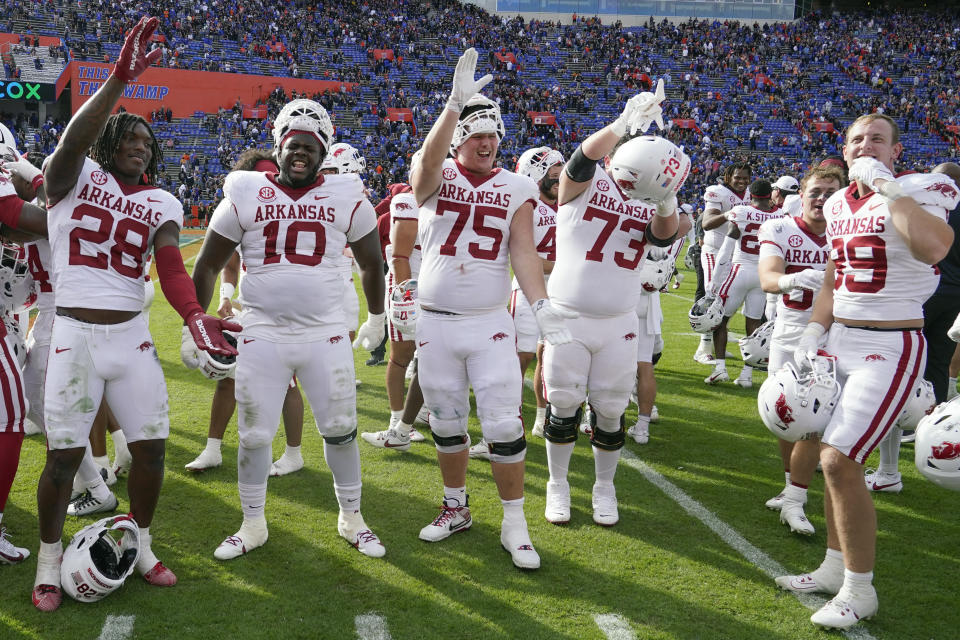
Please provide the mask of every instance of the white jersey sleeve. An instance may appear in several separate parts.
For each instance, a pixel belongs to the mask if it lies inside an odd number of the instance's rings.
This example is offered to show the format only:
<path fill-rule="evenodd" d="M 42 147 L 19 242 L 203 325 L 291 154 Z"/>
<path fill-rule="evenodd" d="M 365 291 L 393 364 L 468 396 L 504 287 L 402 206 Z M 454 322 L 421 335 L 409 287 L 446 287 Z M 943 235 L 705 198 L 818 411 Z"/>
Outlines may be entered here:
<path fill-rule="evenodd" d="M 391 224 L 400 220 L 407 220 L 418 221 L 419 208 L 411 191 L 395 195 L 391 200 L 390 205 Z M 417 280 L 422 261 L 422 255 L 418 230 L 414 246 L 408 258 L 412 278 Z M 393 272 L 392 258 L 394 254 L 394 248 L 391 242 L 385 248 L 385 255 L 388 268 Z"/>
<path fill-rule="evenodd" d="M 776 257 L 784 261 L 785 273 L 790 274 L 810 269 L 825 270 L 829 254 L 826 235 L 815 234 L 800 217 L 785 217 L 764 222 L 759 230 L 760 246 L 759 258 Z M 797 325 L 806 324 L 810 317 L 816 292 L 808 289 L 796 289 L 786 294 L 781 294 L 778 299 L 776 323 Z"/>
<path fill-rule="evenodd" d="M 705 191 L 704 196 L 705 211 L 710 210 L 718 210 L 723 214 L 735 206 L 749 203 L 748 191 L 739 195 L 724 184 L 710 185 Z M 726 222 L 716 228 L 704 232 L 704 249 L 714 254 L 721 246 L 725 237 L 729 233 L 730 223 Z"/>
<path fill-rule="evenodd" d="M 466 315 L 485 313 L 505 308 L 510 294 L 509 261 L 508 257 L 510 226 L 517 210 L 527 202 L 536 204 L 539 190 L 530 178 L 500 169 L 481 177 L 468 173 L 454 159 L 446 159 L 442 166 L 441 186 L 420 207 L 418 228 L 423 257 L 418 286 L 420 303 L 423 308 Z"/>
<path fill-rule="evenodd" d="M 53 284 L 57 306 L 130 311 L 142 311 L 144 300 L 144 262 L 152 249 L 156 229 L 171 221 L 181 228 L 183 221 L 182 204 L 170 193 L 149 185 L 127 185 L 119 182 L 92 160 L 86 158 L 73 191 L 48 210 L 48 234 L 50 243 Z"/>

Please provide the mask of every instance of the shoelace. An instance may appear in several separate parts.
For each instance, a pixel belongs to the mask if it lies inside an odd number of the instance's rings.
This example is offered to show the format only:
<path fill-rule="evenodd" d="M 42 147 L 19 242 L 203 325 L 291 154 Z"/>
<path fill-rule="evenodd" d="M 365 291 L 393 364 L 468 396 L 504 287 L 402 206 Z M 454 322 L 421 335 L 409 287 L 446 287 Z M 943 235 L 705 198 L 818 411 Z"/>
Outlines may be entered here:
<path fill-rule="evenodd" d="M 59 588 L 52 585 L 42 584 L 35 587 L 35 592 L 41 597 L 45 595 L 54 593 L 59 592 Z"/>
<path fill-rule="evenodd" d="M 444 505 L 441 508 L 441 513 L 437 517 L 432 524 L 434 526 L 445 526 L 456 514 L 460 507 L 451 508 Z"/>
<path fill-rule="evenodd" d="M 100 501 L 95 498 L 94 497 L 91 492 L 88 491 L 76 500 L 75 505 L 75 509 L 78 511 L 87 507 L 92 506 L 96 506 L 100 504 Z"/>
<path fill-rule="evenodd" d="M 10 540 L 9 541 L 6 527 L 2 527 L 0 530 L 0 549 L 6 553 L 11 554 L 15 551 L 16 547 Z"/>
<path fill-rule="evenodd" d="M 357 533 L 357 540 L 356 545 L 359 546 L 363 544 L 367 544 L 380 543 L 379 539 L 370 529 L 365 529 Z"/>

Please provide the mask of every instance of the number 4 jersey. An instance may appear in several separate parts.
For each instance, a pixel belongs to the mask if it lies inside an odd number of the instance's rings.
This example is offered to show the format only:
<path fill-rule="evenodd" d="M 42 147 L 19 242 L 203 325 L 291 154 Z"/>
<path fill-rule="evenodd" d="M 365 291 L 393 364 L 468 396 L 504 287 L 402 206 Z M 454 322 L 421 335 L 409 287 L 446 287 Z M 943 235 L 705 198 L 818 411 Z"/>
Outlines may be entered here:
<path fill-rule="evenodd" d="M 860 198 L 855 183 L 834 194 L 824 205 L 831 258 L 835 265 L 834 316 L 854 320 L 909 320 L 923 317 L 922 305 L 937 287 L 940 278 L 936 266 L 926 264 L 914 258 L 902 237 L 895 229 L 885 198 L 874 192 Z M 954 183 L 943 174 L 908 174 L 896 178 L 903 191 L 931 214 L 945 221 L 948 212 L 957 205 L 960 195 Z"/>
<path fill-rule="evenodd" d="M 91 159 L 86 158 L 72 192 L 50 208 L 48 214 L 48 235 L 50 240 L 53 285 L 57 306 L 128 311 L 141 311 L 144 303 L 144 265 L 152 247 L 156 230 L 166 222 L 173 221 L 179 228 L 183 222 L 182 204 L 170 193 L 149 185 L 127 185 L 120 183 Z"/>
<path fill-rule="evenodd" d="M 275 174 L 249 171 L 235 171 L 226 176 L 223 201 L 211 219 L 210 229 L 239 245 L 246 270 L 239 297 L 243 310 L 239 320 L 244 328 L 243 334 L 277 342 L 306 342 L 325 337 L 334 326 L 343 326 L 343 280 L 339 266 L 346 243 L 358 241 L 376 228 L 376 217 L 373 207 L 364 195 L 362 180 L 354 174 L 320 176 L 314 183 L 299 189 L 278 184 Z"/>

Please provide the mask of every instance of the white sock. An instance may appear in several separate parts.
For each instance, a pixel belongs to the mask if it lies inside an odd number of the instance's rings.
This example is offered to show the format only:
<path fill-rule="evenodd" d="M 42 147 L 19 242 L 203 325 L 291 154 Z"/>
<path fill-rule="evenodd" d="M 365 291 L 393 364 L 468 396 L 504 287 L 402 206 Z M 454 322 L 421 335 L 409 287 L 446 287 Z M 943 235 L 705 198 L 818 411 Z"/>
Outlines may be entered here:
<path fill-rule="evenodd" d="M 791 482 L 791 475 L 790 471 L 785 471 L 785 486 L 790 486 Z"/>
<path fill-rule="evenodd" d="M 391 409 L 391 416 L 390 420 L 391 426 L 399 422 L 402 417 L 403 413 L 403 409 L 395 411 Z"/>
<path fill-rule="evenodd" d="M 739 376 L 739 377 L 743 379 L 752 378 L 753 367 L 744 365 Z"/>
<path fill-rule="evenodd" d="M 159 561 L 151 549 L 152 538 L 149 527 L 139 527 L 140 543 L 140 553 L 137 561 L 136 566 L 140 573 L 143 574 L 151 570 Z"/>
<path fill-rule="evenodd" d="M 92 496 L 99 501 L 105 501 L 110 496 L 112 492 L 106 484 L 101 478 L 99 482 L 92 484 L 88 488 Z"/>
<path fill-rule="evenodd" d="M 807 500 L 807 489 L 793 484 L 786 485 L 784 492 L 784 497 L 789 500 L 803 504 L 805 504 Z"/>
<path fill-rule="evenodd" d="M 898 474 L 899 470 L 898 466 L 902 432 L 898 427 L 894 426 L 890 430 L 886 438 L 879 444 L 880 456 L 880 460 L 877 471 L 886 474 Z"/>
<path fill-rule="evenodd" d="M 957 390 L 957 383 L 957 377 L 948 377 L 948 393 L 952 390 L 955 394 Z"/>
<path fill-rule="evenodd" d="M 535 424 L 544 425 L 546 418 L 546 407 L 537 407 L 536 411 Z"/>
<path fill-rule="evenodd" d="M 404 423 L 400 418 L 394 427 L 397 432 L 401 435 L 409 435 L 413 428 L 413 424 Z"/>
<path fill-rule="evenodd" d="M 620 457 L 620 449 L 611 451 L 592 446 L 593 451 L 595 467 L 596 482 L 606 484 L 613 484 L 614 477 Z"/>
<path fill-rule="evenodd" d="M 847 591 L 853 596 L 864 595 L 871 595 L 873 590 L 872 581 L 873 575 L 873 571 L 861 573 L 854 572 L 845 568 L 842 590 Z"/>
<path fill-rule="evenodd" d="M 341 512 L 349 513 L 358 512 L 361 507 L 361 501 L 362 485 L 359 483 L 348 485 L 340 485 L 335 482 L 334 487 L 335 493 Z"/>
<path fill-rule="evenodd" d="M 574 449 L 574 443 L 568 443 L 562 444 L 552 442 L 548 440 L 546 446 L 549 476 L 549 481 L 559 481 L 566 482 L 569 469 L 569 465 Z"/>
<path fill-rule="evenodd" d="M 839 591 L 844 581 L 844 575 L 845 571 L 842 553 L 838 550 L 827 548 L 824 560 L 819 567 L 810 574 L 818 584 L 825 585 L 831 590 Z"/>
<path fill-rule="evenodd" d="M 353 439 L 349 444 L 331 444 L 324 440 L 324 456 L 333 476 L 334 484 L 344 487 L 361 484 L 361 478 L 360 455 L 357 440 Z"/>
<path fill-rule="evenodd" d="M 638 418 L 636 423 L 636 427 L 649 431 L 649 427 L 651 419 L 651 416 L 647 414 L 638 414 Z"/>
<path fill-rule="evenodd" d="M 60 577 L 60 566 L 62 554 L 62 542 L 58 541 L 54 543 L 46 543 L 41 541 L 38 555 L 37 570 L 34 586 L 42 584 L 51 584 L 55 586 L 60 586 L 61 582 Z"/>
<path fill-rule="evenodd" d="M 301 446 L 295 446 L 286 445 L 285 450 L 283 457 L 291 458 L 295 459 L 302 458 L 301 450 Z"/>
<path fill-rule="evenodd" d="M 514 524 L 525 524 L 525 516 L 523 511 L 524 497 L 516 499 L 508 500 L 501 499 L 503 510 L 503 525 Z"/>
<path fill-rule="evenodd" d="M 450 487 L 444 486 L 444 501 L 445 505 L 451 508 L 454 508 L 467 506 L 466 486 L 460 487 Z"/>
<path fill-rule="evenodd" d="M 249 484 L 238 482 L 238 491 L 245 520 L 250 519 L 264 518 L 265 510 L 265 503 L 267 491 L 267 483 L 257 484 Z"/>
<path fill-rule="evenodd" d="M 96 464 L 100 467 L 106 468 L 110 468 L 111 464 L 109 458 L 106 454 L 102 456 L 94 456 L 93 459 Z"/>
<path fill-rule="evenodd" d="M 111 433 L 110 435 L 114 445 L 115 455 L 115 460 L 118 458 L 125 457 L 129 458 L 131 455 L 128 448 L 126 437 L 122 430 L 118 429 L 117 431 Z"/>
<path fill-rule="evenodd" d="M 725 361 L 722 357 L 715 359 L 715 371 L 726 371 L 726 366 Z"/>
<path fill-rule="evenodd" d="M 205 450 L 219 453 L 221 449 L 222 439 L 208 437 L 206 443 Z"/>

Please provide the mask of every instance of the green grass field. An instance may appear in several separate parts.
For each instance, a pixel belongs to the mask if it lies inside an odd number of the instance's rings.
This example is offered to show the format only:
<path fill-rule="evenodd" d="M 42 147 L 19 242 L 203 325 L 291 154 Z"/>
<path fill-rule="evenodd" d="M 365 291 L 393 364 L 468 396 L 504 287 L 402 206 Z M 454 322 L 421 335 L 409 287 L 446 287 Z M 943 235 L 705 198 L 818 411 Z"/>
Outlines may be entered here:
<path fill-rule="evenodd" d="M 271 540 L 247 556 L 225 563 L 213 559 L 213 550 L 242 521 L 236 489 L 236 419 L 224 438 L 224 466 L 196 476 L 183 469 L 204 447 L 213 384 L 179 363 L 179 320 L 159 293 L 151 315 L 153 335 L 166 373 L 171 407 L 166 481 L 152 529 L 155 552 L 180 578 L 174 589 L 152 588 L 135 575 L 115 594 L 96 604 L 80 604 L 68 599 L 54 614 L 37 613 L 29 602 L 38 545 L 35 488 L 45 455 L 41 437 L 26 439 L 21 466 L 3 521 L 19 544 L 35 554 L 19 567 L 0 567 L 4 595 L 0 605 L 0 638 L 201 638 L 205 640 L 259 638 L 491 638 L 792 639 L 837 637 L 812 627 L 808 609 L 792 595 L 777 590 L 765 567 L 780 565 L 791 571 L 814 568 L 823 557 L 822 478 L 814 478 L 807 512 L 818 531 L 811 539 L 792 535 L 762 503 L 781 489 L 783 477 L 775 442 L 756 416 L 756 388 L 747 391 L 729 383 L 712 389 L 701 382 L 710 370 L 690 360 L 697 341 L 685 320 L 695 281 L 691 273 L 677 295 L 664 295 L 666 353 L 658 366 L 660 423 L 653 425 L 650 444 L 640 447 L 629 440 L 617 477 L 621 521 L 611 530 L 594 525 L 591 518 L 592 457 L 586 439 L 581 437 L 571 465 L 572 523 L 561 528 L 543 519 L 546 460 L 543 439 L 530 438 L 527 459 L 527 517 L 543 567 L 534 573 L 515 570 L 499 542 L 500 507 L 487 462 L 471 461 L 467 480 L 475 524 L 471 530 L 434 545 L 419 541 L 416 533 L 436 515 L 442 489 L 432 444 L 416 444 L 406 453 L 378 450 L 360 442 L 364 476 L 363 514 L 388 548 L 385 559 L 363 557 L 336 534 L 337 506 L 319 438 L 307 414 L 303 451 L 307 467 L 297 474 L 271 479 L 267 509 Z M 879 615 L 849 637 L 905 640 L 959 637 L 960 614 L 954 607 L 960 497 L 925 482 L 913 468 L 911 445 L 902 451 L 903 494 L 876 496 L 880 531 L 875 582 L 880 599 Z M 366 352 L 356 352 L 360 431 L 384 429 L 389 416 L 383 384 L 384 367 L 365 367 Z M 685 495 L 702 506 L 710 527 L 674 500 Z M 64 542 L 89 520 L 67 519 Z M 534 396 L 525 391 L 526 424 L 533 424 Z M 282 428 L 274 445 L 275 458 L 284 450 Z M 114 488 L 126 509 L 124 478 Z M 195 245 L 183 249 L 187 258 L 197 253 Z M 735 319 L 733 331 L 742 331 L 742 319 Z"/>

